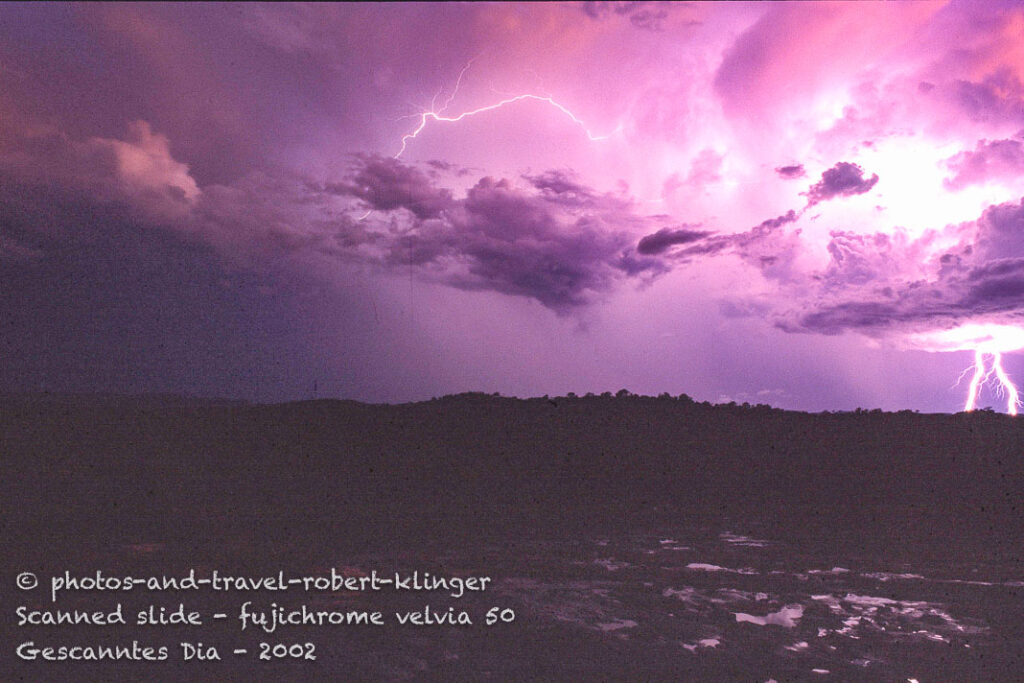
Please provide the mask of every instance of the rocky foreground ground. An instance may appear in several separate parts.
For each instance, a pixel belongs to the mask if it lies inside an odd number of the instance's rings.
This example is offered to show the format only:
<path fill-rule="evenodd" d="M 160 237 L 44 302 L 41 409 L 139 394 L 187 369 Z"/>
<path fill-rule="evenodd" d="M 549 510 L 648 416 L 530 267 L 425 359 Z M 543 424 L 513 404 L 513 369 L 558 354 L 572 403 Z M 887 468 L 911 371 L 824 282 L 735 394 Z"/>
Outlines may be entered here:
<path fill-rule="evenodd" d="M 1024 549 L 1019 500 L 1024 487 L 1024 422 L 1001 415 L 809 414 L 628 396 L 519 400 L 470 395 L 399 407 L 327 402 L 265 406 L 180 400 L 8 398 L 0 417 L 3 501 L 3 672 L 13 680 L 890 680 L 1017 680 L 1024 667 Z M 51 576 L 182 576 L 192 571 L 244 577 L 348 577 L 350 588 L 210 591 L 64 591 L 54 603 L 48 589 Z M 149 645 L 168 648 L 163 661 L 26 661 L 15 649 L 30 640 L 40 652 L 45 646 Z M 118 602 L 132 623 L 123 626 L 18 624 L 21 613 L 106 610 Z M 379 612 L 380 622 L 240 627 L 242 603 L 250 614 L 320 613 L 339 620 Z M 366 588 L 369 577 L 407 577 L 416 571 L 418 580 L 489 578 L 480 591 L 450 582 L 414 588 Z M 201 614 L 202 625 L 136 625 L 137 612 L 160 606 L 166 616 L 181 608 Z M 19 575 L 30 571 L 42 581 L 34 590 L 18 590 Z"/>

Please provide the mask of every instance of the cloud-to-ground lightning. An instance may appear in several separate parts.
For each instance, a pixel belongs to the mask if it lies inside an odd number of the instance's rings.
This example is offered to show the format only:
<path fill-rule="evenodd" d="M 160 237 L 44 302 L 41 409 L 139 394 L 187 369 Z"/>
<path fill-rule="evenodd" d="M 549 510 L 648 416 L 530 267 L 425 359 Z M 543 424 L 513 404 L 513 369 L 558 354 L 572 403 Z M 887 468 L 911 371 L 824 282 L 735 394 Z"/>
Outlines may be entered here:
<path fill-rule="evenodd" d="M 915 336 L 915 345 L 933 351 L 956 351 L 971 350 L 974 354 L 974 363 L 962 372 L 957 385 L 968 373 L 972 373 L 963 410 L 967 412 L 975 410 L 983 387 L 994 384 L 994 394 L 1007 399 L 1007 413 L 1015 416 L 1022 405 L 1019 392 L 1003 366 L 1002 353 L 1024 349 L 1024 329 L 1018 326 L 990 323 L 970 323 L 948 330 Z"/>
<path fill-rule="evenodd" d="M 1007 397 L 1007 412 L 1012 415 L 1016 415 L 1018 407 L 1020 406 L 1019 393 L 1016 387 L 1010 380 L 1003 368 L 1001 362 L 1001 355 L 998 353 L 993 353 L 992 367 L 999 382 L 1002 389 L 1005 390 Z"/>
<path fill-rule="evenodd" d="M 402 136 L 400 148 L 394 158 L 400 158 L 406 150 L 409 142 L 417 137 L 425 128 L 430 121 L 449 123 L 458 122 L 469 117 L 495 110 L 518 102 L 531 100 L 548 104 L 558 110 L 566 116 L 583 131 L 589 140 L 596 141 L 607 139 L 622 129 L 621 123 L 610 133 L 599 135 L 593 133 L 580 118 L 567 107 L 557 101 L 551 96 L 528 93 L 511 96 L 494 103 L 452 116 L 446 116 L 445 112 L 458 93 L 463 77 L 472 64 L 472 59 L 462 70 L 451 93 L 439 109 L 434 106 L 440 91 L 434 97 L 431 103 L 431 108 L 418 114 L 419 123 L 413 131 Z"/>
<path fill-rule="evenodd" d="M 999 395 L 1005 394 L 1007 401 L 1007 414 L 1016 415 L 1021 404 L 1018 390 L 1003 368 L 1001 354 L 997 351 L 987 353 L 979 348 L 975 353 L 974 373 L 968 388 L 968 395 L 963 409 L 968 412 L 972 411 L 976 408 L 981 387 L 990 382 L 993 377 L 998 381 L 996 390 Z M 991 357 L 991 367 L 986 370 L 986 356 Z"/>
<path fill-rule="evenodd" d="M 975 360 L 973 368 L 974 372 L 968 388 L 968 394 L 964 409 L 966 411 L 973 411 L 976 406 L 979 390 L 986 377 L 984 356 L 986 355 L 978 349 L 975 353 Z M 961 374 L 961 378 L 968 372 L 972 368 L 968 368 Z"/>

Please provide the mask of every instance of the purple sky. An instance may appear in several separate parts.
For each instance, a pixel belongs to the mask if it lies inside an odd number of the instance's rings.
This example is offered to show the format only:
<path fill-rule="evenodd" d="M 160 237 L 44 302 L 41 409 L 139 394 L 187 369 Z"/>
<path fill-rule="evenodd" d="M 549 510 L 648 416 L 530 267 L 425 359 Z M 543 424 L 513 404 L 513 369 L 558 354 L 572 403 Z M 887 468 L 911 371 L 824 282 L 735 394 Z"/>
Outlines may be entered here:
<path fill-rule="evenodd" d="M 1024 380 L 1024 244 L 1024 6 L 1010 3 L 901 3 L 320 5 L 2 5 L 0 16 L 0 389 L 18 391 L 180 392 L 272 400 L 334 396 L 373 401 L 407 401 L 467 390 L 526 396 L 619 389 L 812 410 L 874 408 L 951 412 L 963 407 L 967 381 L 954 385 L 977 348 L 1002 351 L 1009 376 Z M 978 404 L 1006 407 L 990 386 Z"/>

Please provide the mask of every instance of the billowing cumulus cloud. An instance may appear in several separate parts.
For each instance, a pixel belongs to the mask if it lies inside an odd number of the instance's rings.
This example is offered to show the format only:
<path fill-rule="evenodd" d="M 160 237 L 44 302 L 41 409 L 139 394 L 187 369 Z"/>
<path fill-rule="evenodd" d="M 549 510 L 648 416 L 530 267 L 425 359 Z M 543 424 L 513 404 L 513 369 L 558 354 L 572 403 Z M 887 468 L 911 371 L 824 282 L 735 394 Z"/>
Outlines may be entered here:
<path fill-rule="evenodd" d="M 803 311 L 794 310 L 794 316 L 781 319 L 778 325 L 787 330 L 833 334 L 847 330 L 860 330 L 876 334 L 948 328 L 978 319 L 1002 322 L 1024 319 L 1024 209 L 1024 199 L 987 208 L 975 222 L 945 228 L 948 233 L 965 237 L 952 250 L 933 250 L 940 235 L 934 231 L 914 240 L 898 233 L 855 234 L 834 232 L 828 246 L 831 259 L 827 268 L 816 277 L 821 289 L 803 303 Z"/>
<path fill-rule="evenodd" d="M 522 187 L 509 179 L 481 178 L 460 199 L 437 187 L 423 172 L 392 159 L 360 157 L 351 181 L 329 185 L 326 191 L 363 199 L 372 210 L 388 212 L 386 217 L 367 219 L 370 225 L 379 224 L 379 229 L 362 233 L 361 242 L 372 244 L 376 262 L 387 267 L 414 267 L 422 276 L 465 289 L 488 289 L 510 295 L 529 297 L 556 311 L 564 312 L 592 301 L 609 291 L 621 277 L 661 271 L 660 263 L 641 257 L 653 253 L 638 248 L 639 256 L 632 253 L 630 230 L 647 223 L 626 200 L 597 192 L 556 171 L 524 177 Z"/>
<path fill-rule="evenodd" d="M 1003 180 L 1014 180 L 1024 177 L 1024 143 L 1019 139 L 990 140 L 979 141 L 974 149 L 958 153 L 945 162 L 954 174 L 943 182 L 948 190 L 960 190 L 970 185 Z"/>
<path fill-rule="evenodd" d="M 363 200 L 370 209 L 385 211 L 404 207 L 420 219 L 434 218 L 451 205 L 452 195 L 450 191 L 435 187 L 423 172 L 413 167 L 405 165 L 394 159 L 378 157 L 364 158 L 357 173 L 347 183 L 333 184 L 327 188 L 340 194 L 346 194 Z"/>
<path fill-rule="evenodd" d="M 83 140 L 74 140 L 59 130 L 49 127 L 23 132 L 9 131 L 8 143 L 0 149 L 0 171 L 23 180 L 45 182 L 49 180 L 100 194 L 115 192 L 135 197 L 157 210 L 157 204 L 191 203 L 199 196 L 199 190 L 186 165 L 172 158 L 167 137 L 154 133 L 146 121 L 133 121 L 128 124 L 125 139 L 94 137 Z"/>
<path fill-rule="evenodd" d="M 1024 257 L 1024 199 L 1018 202 L 1009 202 L 987 208 L 979 219 L 976 240 L 972 255 L 978 260 L 991 260 Z"/>

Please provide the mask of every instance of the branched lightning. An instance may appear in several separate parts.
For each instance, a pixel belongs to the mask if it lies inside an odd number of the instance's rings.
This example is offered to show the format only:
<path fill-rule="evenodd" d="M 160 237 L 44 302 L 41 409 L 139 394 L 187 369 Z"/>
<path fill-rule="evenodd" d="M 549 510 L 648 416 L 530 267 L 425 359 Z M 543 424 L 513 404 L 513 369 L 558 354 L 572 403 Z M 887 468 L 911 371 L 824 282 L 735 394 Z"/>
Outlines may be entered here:
<path fill-rule="evenodd" d="M 414 116 L 419 118 L 419 123 L 413 131 L 402 136 L 400 149 L 394 158 L 399 159 L 405 151 L 410 141 L 416 138 L 425 128 L 430 121 L 449 123 L 455 123 L 472 116 L 495 110 L 522 101 L 531 100 L 545 103 L 560 111 L 582 130 L 590 141 L 597 141 L 607 139 L 621 130 L 621 124 L 610 133 L 596 136 L 569 108 L 555 100 L 553 97 L 534 94 L 522 94 L 511 96 L 492 104 L 451 116 L 443 114 L 457 95 L 464 75 L 471 65 L 471 60 L 462 70 L 451 93 L 440 108 L 434 106 L 442 91 L 438 91 L 432 100 L 431 108 Z"/>
<path fill-rule="evenodd" d="M 1000 388 L 1006 392 L 1007 400 L 1007 412 L 1012 415 L 1016 415 L 1018 407 L 1021 405 L 1018 390 L 1006 374 L 1001 364 L 1001 356 L 997 351 L 993 356 L 992 368 L 1000 384 Z"/>
<path fill-rule="evenodd" d="M 967 412 L 976 410 L 983 387 L 991 385 L 993 394 L 1007 401 L 1007 414 L 1017 415 L 1022 405 L 1019 391 L 1003 367 L 1002 354 L 1024 350 L 1024 326 L 994 322 L 967 322 L 952 328 L 916 334 L 909 338 L 922 349 L 936 352 L 973 351 L 975 362 L 961 373 L 955 385 L 960 384 L 967 375 L 972 374 L 963 410 Z"/>
<path fill-rule="evenodd" d="M 985 351 L 981 349 L 976 349 L 972 378 L 968 388 L 968 394 L 965 405 L 964 410 L 968 412 L 975 410 L 981 388 L 995 378 L 997 382 L 996 393 L 1001 396 L 1005 395 L 1007 399 L 1007 412 L 1011 415 L 1016 415 L 1021 404 L 1018 390 L 1007 374 L 1002 366 L 1001 354 L 997 351 Z M 991 356 L 991 367 L 986 369 L 986 356 Z M 972 368 L 968 367 L 961 375 L 961 380 Z"/>
<path fill-rule="evenodd" d="M 980 387 L 987 381 L 988 374 L 985 370 L 985 362 L 984 358 L 985 354 L 981 350 L 976 350 L 975 353 L 974 373 L 968 388 L 968 396 L 965 405 L 964 410 L 968 412 L 973 411 L 976 407 L 977 400 Z M 967 367 L 961 375 L 961 379 L 971 369 Z"/>
<path fill-rule="evenodd" d="M 431 102 L 431 106 L 430 110 L 438 114 L 444 113 L 458 93 L 463 77 L 472 65 L 476 58 L 474 56 L 463 68 L 460 72 L 453 89 L 450 95 L 446 98 L 445 103 L 438 110 L 435 105 L 437 97 L 442 93 L 443 86 L 434 97 Z"/>

